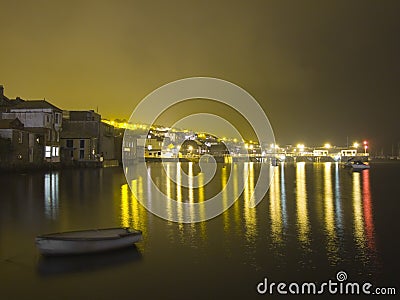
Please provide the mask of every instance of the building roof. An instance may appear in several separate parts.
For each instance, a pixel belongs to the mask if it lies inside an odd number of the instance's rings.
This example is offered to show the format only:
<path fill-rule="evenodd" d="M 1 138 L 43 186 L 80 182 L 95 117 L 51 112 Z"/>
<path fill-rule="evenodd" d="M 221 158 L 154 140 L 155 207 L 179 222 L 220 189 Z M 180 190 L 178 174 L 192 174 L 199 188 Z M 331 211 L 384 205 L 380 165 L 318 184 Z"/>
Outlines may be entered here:
<path fill-rule="evenodd" d="M 12 104 L 12 102 L 5 96 L 0 94 L 0 106 L 4 107 L 7 106 L 11 106 Z"/>
<path fill-rule="evenodd" d="M 23 123 L 17 118 L 13 119 L 0 119 L 0 129 L 23 129 L 24 127 Z"/>
<path fill-rule="evenodd" d="M 93 133 L 87 130 L 80 130 L 76 128 L 71 128 L 62 131 L 61 134 L 60 138 L 63 139 L 81 139 L 92 138 L 96 137 Z"/>
<path fill-rule="evenodd" d="M 61 112 L 63 111 L 59 108 L 50 103 L 45 100 L 27 100 L 29 101 L 24 101 L 10 108 L 11 112 L 12 110 L 21 109 L 50 109 L 57 110 Z"/>
<path fill-rule="evenodd" d="M 63 128 L 61 132 L 60 133 L 60 138 L 63 139 L 75 139 L 94 138 L 98 137 L 99 133 L 98 122 L 97 123 L 92 121 L 88 122 L 84 121 L 71 121 L 65 120 L 63 123 Z"/>

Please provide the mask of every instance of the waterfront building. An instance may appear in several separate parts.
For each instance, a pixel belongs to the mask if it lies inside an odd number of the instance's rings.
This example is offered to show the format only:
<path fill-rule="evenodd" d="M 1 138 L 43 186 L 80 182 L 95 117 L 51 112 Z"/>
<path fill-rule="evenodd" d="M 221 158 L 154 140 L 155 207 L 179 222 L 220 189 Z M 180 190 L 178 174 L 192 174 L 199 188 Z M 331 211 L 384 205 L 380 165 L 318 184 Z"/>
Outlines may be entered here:
<path fill-rule="evenodd" d="M 15 167 L 32 165 L 39 166 L 43 163 L 43 135 L 33 133 L 24 129 L 24 124 L 17 118 L 15 119 L 8 119 L 0 120 L 0 167 Z"/>
<path fill-rule="evenodd" d="M 146 158 L 160 158 L 161 156 L 162 150 L 163 138 L 153 133 L 149 133 L 145 139 L 145 143 L 144 154 Z"/>
<path fill-rule="evenodd" d="M 328 150 L 324 149 L 314 149 L 313 152 L 313 156 L 328 156 Z"/>
<path fill-rule="evenodd" d="M 56 163 L 60 162 L 60 133 L 62 125 L 62 110 L 55 106 L 45 100 L 31 100 L 27 101 L 17 97 L 16 100 L 9 100 L 10 104 L 1 115 L 1 119 L 9 119 L 13 120 L 17 118 L 24 124 L 25 130 L 43 136 L 44 155 L 43 160 L 50 163 Z M 17 101 L 19 103 L 13 103 L 13 101 Z"/>
<path fill-rule="evenodd" d="M 116 137 L 115 144 L 116 149 L 118 149 L 117 154 L 121 154 L 121 157 L 117 157 L 118 160 L 121 165 L 122 163 L 122 159 L 123 159 L 128 163 L 133 163 L 138 157 L 138 152 L 139 148 L 138 147 L 137 142 L 140 137 L 140 135 L 135 135 L 131 133 L 124 136 L 125 132 L 124 130 L 118 129 Z M 142 151 L 142 157 L 143 157 L 144 153 Z M 143 151 L 143 147 L 141 147 L 141 150 Z"/>
<path fill-rule="evenodd" d="M 101 121 L 101 115 L 91 110 L 87 111 L 64 111 L 63 116 L 63 129 L 61 133 L 61 155 L 63 163 L 68 163 L 72 161 L 93 161 L 114 160 L 116 159 L 115 150 L 114 127 Z"/>

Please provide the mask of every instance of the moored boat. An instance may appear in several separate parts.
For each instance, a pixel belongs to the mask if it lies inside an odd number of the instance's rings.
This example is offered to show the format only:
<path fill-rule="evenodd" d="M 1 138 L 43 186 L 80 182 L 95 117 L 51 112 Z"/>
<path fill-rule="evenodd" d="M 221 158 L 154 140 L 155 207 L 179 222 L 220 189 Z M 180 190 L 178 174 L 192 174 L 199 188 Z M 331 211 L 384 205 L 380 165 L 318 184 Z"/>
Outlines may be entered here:
<path fill-rule="evenodd" d="M 130 246 L 134 243 L 140 241 L 142 237 L 142 231 L 124 227 L 126 228 L 112 228 L 88 230 L 64 232 L 40 235 L 35 238 L 37 248 L 42 255 L 64 255 L 81 254 L 101 252 L 118 249 Z"/>
<path fill-rule="evenodd" d="M 370 167 L 370 165 L 363 163 L 365 162 L 359 161 L 350 161 L 345 164 L 345 167 L 352 168 L 354 170 L 360 170 L 369 169 Z"/>

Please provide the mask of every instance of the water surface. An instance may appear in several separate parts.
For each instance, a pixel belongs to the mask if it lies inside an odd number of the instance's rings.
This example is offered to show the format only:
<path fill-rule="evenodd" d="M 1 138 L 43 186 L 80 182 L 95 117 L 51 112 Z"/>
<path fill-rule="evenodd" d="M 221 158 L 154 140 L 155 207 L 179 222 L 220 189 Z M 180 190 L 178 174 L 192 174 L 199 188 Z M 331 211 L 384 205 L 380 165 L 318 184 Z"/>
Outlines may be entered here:
<path fill-rule="evenodd" d="M 147 167 L 153 179 L 165 194 L 176 200 L 202 202 L 222 190 L 230 175 L 234 182 L 245 182 L 245 189 L 242 194 L 234 187 L 223 190 L 223 201 L 240 194 L 239 199 L 223 214 L 209 221 L 193 224 L 182 224 L 166 221 L 148 212 L 133 195 L 152 201 L 146 178 L 138 177 L 131 183 L 135 193 L 131 192 L 121 168 L 70 170 L 47 172 L 0 174 L 0 295 L 2 299 L 30 299 L 34 298 L 65 299 L 108 299 L 117 297 L 151 299 L 206 299 L 219 297 L 248 299 L 257 296 L 255 286 L 265 277 L 273 281 L 324 281 L 335 278 L 337 271 L 344 270 L 352 280 L 369 281 L 377 285 L 397 286 L 399 277 L 398 247 L 396 240 L 399 235 L 399 164 L 373 164 L 371 169 L 360 172 L 351 172 L 334 163 L 296 164 L 283 164 L 277 167 L 268 193 L 255 209 L 249 205 L 259 170 L 257 162 L 245 165 L 250 176 L 246 179 L 238 166 L 220 164 L 213 180 L 203 188 L 181 188 L 166 178 L 164 172 L 198 174 L 197 164 L 185 163 L 178 165 L 170 162 L 165 169 L 158 163 L 150 163 Z M 113 253 L 65 258 L 42 259 L 35 248 L 34 237 L 42 233 L 116 226 L 130 226 L 143 230 L 144 239 L 134 247 Z"/>

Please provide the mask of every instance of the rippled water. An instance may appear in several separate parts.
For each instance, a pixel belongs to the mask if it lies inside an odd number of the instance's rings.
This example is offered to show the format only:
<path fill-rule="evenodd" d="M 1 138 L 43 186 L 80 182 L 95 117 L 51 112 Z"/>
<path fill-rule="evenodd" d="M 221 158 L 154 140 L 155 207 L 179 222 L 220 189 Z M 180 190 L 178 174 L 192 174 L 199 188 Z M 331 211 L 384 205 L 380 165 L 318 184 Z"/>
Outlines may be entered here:
<path fill-rule="evenodd" d="M 225 213 L 209 221 L 193 224 L 185 224 L 166 221 L 150 213 L 139 203 L 138 198 L 150 206 L 157 201 L 147 179 L 138 175 L 131 183 L 132 193 L 121 168 L 66 170 L 44 173 L 39 172 L 24 174 L 0 174 L 0 297 L 6 299 L 34 298 L 69 299 L 107 299 L 117 297 L 152 299 L 164 298 L 168 299 L 251 298 L 257 296 L 255 286 L 265 277 L 273 281 L 322 281 L 334 278 L 338 271 L 344 270 L 352 280 L 368 281 L 385 286 L 397 286 L 399 277 L 398 247 L 399 187 L 400 164 L 372 164 L 372 169 L 359 172 L 352 172 L 335 163 L 295 164 L 283 164 L 277 167 L 268 193 L 256 208 L 250 208 L 251 196 L 259 175 L 260 165 L 256 163 L 241 165 L 219 164 L 214 178 L 204 188 L 196 188 L 195 181 L 182 188 L 166 178 L 165 173 L 175 174 L 178 179 L 183 173 L 195 175 L 199 173 L 198 165 L 190 163 L 168 163 L 164 169 L 159 163 L 150 163 L 147 168 L 154 181 L 167 196 L 178 201 L 201 203 L 221 191 L 223 205 L 228 205 L 230 199 L 240 197 Z M 99 255 L 44 259 L 36 251 L 33 238 L 40 233 L 114 226 L 130 226 L 143 230 L 144 239 L 133 248 Z M 176 211 L 171 207 L 170 214 L 190 215 L 191 211 L 179 211 L 179 206 Z M 230 176 L 234 184 L 223 190 Z M 240 194 L 240 183 L 244 184 L 245 190 Z M 202 180 L 201 173 L 195 180 Z"/>

